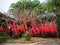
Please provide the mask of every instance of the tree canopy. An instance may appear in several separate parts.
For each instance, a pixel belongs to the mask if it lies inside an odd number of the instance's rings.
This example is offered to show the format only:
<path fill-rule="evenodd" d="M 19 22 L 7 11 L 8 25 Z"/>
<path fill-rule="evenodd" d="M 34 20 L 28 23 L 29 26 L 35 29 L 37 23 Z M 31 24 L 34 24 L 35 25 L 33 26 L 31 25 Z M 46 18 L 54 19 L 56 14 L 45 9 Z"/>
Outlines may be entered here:
<path fill-rule="evenodd" d="M 14 3 L 11 5 L 9 10 L 10 14 L 12 14 L 16 16 L 18 15 L 19 18 L 19 15 L 25 15 L 29 16 L 27 15 L 34 16 L 38 15 L 42 13 L 42 7 L 39 0 L 32 0 L 34 1 L 28 0 L 20 0 L 22 1 L 18 1 L 17 3 Z"/>

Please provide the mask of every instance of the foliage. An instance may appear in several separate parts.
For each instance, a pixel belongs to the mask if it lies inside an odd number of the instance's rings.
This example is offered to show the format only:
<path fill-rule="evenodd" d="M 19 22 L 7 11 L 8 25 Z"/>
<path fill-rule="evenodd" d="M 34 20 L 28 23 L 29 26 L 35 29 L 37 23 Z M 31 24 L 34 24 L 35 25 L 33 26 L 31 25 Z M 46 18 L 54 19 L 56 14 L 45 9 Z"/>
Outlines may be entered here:
<path fill-rule="evenodd" d="M 27 30 L 23 35 L 24 38 L 25 36 L 26 40 L 30 41 L 31 36 L 30 35 L 30 34 Z"/>
<path fill-rule="evenodd" d="M 57 25 L 59 33 L 60 33 L 60 27 L 59 29 L 60 25 L 60 12 L 59 14 L 60 10 L 60 0 L 47 0 L 47 9 L 48 7 L 47 11 L 48 9 L 53 10 L 50 12 L 54 12 L 56 15 Z"/>
<path fill-rule="evenodd" d="M 13 15 L 38 15 L 38 14 L 42 13 L 42 8 L 40 3 L 39 0 L 32 0 L 34 1 L 28 0 L 29 1 L 25 0 L 20 0 L 22 1 L 17 1 L 19 2 L 12 4 L 10 7 L 12 8 L 8 11 L 11 13 L 11 11 Z M 17 17 L 18 16 L 16 16 L 16 17 Z"/>
<path fill-rule="evenodd" d="M 2 42 L 6 42 L 7 39 L 6 36 L 0 36 L 0 44 Z"/>
<path fill-rule="evenodd" d="M 0 19 L 0 26 L 5 27 L 6 27 L 5 21 Z"/>
<path fill-rule="evenodd" d="M 59 34 L 60 37 L 60 16 L 59 14 L 56 18 L 57 22 L 57 26 Z"/>
<path fill-rule="evenodd" d="M 7 40 L 6 33 L 4 32 L 0 32 L 0 42 L 5 42 Z"/>

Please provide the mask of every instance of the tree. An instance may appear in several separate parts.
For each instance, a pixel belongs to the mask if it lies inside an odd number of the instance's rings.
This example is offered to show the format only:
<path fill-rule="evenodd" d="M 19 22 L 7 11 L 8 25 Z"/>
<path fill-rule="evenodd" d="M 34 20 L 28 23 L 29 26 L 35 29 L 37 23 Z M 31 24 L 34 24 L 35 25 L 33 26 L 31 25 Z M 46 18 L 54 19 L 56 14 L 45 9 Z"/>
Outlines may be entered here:
<path fill-rule="evenodd" d="M 50 12 L 54 12 L 56 15 L 57 25 L 59 33 L 60 35 L 60 27 L 59 29 L 60 25 L 60 12 L 59 14 L 60 10 L 60 0 L 47 0 L 47 10 Z"/>
<path fill-rule="evenodd" d="M 42 8 L 40 3 L 39 0 L 32 0 L 34 1 L 28 0 L 22 0 L 20 1 L 16 2 L 18 3 L 13 3 L 10 7 L 9 11 L 10 15 L 11 13 L 17 17 L 18 17 L 21 15 L 25 15 L 26 17 L 26 14 L 29 18 L 29 16 L 33 16 L 40 15 L 42 12 Z M 17 16 L 17 15 L 18 15 L 19 16 Z"/>

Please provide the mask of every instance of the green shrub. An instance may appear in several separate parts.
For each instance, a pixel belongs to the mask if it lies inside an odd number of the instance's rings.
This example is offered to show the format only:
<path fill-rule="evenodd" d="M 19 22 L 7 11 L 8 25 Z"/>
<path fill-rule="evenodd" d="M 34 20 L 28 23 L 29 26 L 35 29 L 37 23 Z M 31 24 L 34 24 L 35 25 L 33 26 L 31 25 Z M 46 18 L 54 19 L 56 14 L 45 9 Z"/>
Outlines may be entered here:
<path fill-rule="evenodd" d="M 26 39 L 26 41 L 27 39 L 29 42 L 31 37 L 29 32 L 27 30 L 25 34 L 24 32 L 23 38 L 24 36 Z"/>
<path fill-rule="evenodd" d="M 60 36 L 60 15 L 57 15 L 56 18 L 57 22 L 57 26 L 59 34 L 59 38 Z"/>
<path fill-rule="evenodd" d="M 4 32 L 0 32 L 0 36 L 5 36 L 7 34 Z"/>
<path fill-rule="evenodd" d="M 0 36 L 0 42 L 6 42 L 7 38 L 6 36 Z"/>
<path fill-rule="evenodd" d="M 18 38 L 22 37 L 22 35 L 23 35 L 20 31 L 18 35 L 13 35 L 13 38 L 17 39 Z"/>
<path fill-rule="evenodd" d="M 5 27 L 6 27 L 6 25 L 5 20 L 1 20 L 0 18 L 0 26 Z"/>
<path fill-rule="evenodd" d="M 7 40 L 6 33 L 2 32 L 0 32 L 0 42 L 5 42 Z"/>

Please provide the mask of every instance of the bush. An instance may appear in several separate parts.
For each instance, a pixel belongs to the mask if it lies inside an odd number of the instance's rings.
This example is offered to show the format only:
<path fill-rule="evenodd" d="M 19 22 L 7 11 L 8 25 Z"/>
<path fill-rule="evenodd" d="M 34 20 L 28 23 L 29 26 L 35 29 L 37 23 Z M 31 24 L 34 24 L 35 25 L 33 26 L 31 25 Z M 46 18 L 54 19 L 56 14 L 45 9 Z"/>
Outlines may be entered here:
<path fill-rule="evenodd" d="M 6 33 L 2 32 L 0 32 L 0 42 L 5 42 L 7 40 Z"/>
<path fill-rule="evenodd" d="M 0 36 L 5 36 L 8 35 L 4 32 L 0 32 Z"/>
<path fill-rule="evenodd" d="M 6 27 L 6 25 L 5 20 L 1 20 L 0 18 L 0 26 L 5 27 Z"/>
<path fill-rule="evenodd" d="M 26 41 L 27 39 L 29 42 L 31 37 L 29 32 L 27 30 L 25 34 L 24 32 L 23 38 L 24 36 L 26 39 Z"/>
<path fill-rule="evenodd" d="M 6 42 L 7 38 L 6 36 L 0 36 L 0 42 Z"/>
<path fill-rule="evenodd" d="M 59 34 L 59 38 L 60 36 L 60 15 L 57 15 L 56 18 L 57 22 L 57 26 Z"/>
<path fill-rule="evenodd" d="M 18 38 L 22 37 L 22 35 L 23 35 L 20 31 L 18 35 L 13 35 L 13 38 L 17 39 Z"/>

